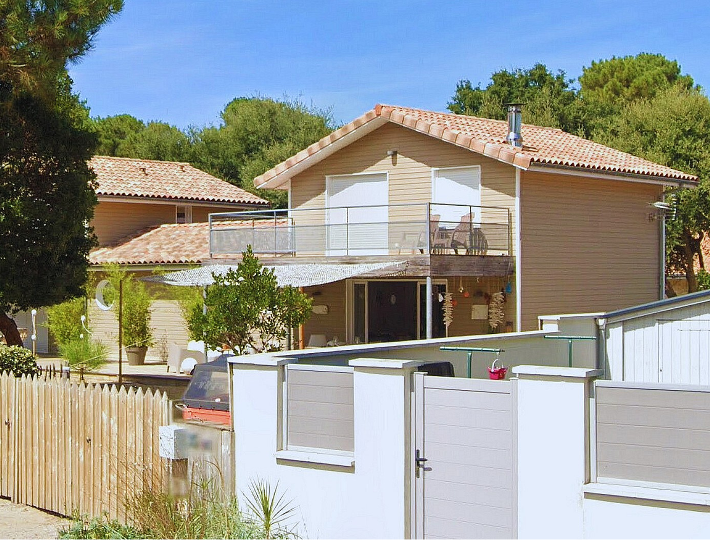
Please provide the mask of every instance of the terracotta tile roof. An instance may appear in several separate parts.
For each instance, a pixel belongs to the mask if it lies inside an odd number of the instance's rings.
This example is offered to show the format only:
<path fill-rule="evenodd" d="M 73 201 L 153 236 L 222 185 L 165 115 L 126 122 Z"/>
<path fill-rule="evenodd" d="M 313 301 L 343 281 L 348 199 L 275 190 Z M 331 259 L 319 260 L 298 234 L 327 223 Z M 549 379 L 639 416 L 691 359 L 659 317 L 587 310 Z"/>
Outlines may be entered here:
<path fill-rule="evenodd" d="M 95 156 L 89 163 L 96 173 L 98 182 L 97 195 L 138 197 L 233 204 L 268 205 L 268 201 L 194 167 L 187 163 L 158 161 L 115 157 Z"/>
<path fill-rule="evenodd" d="M 209 245 L 209 221 L 189 224 L 165 224 L 139 231 L 121 240 L 114 245 L 100 248 L 91 252 L 89 258 L 91 265 L 118 264 L 136 264 L 155 265 L 200 263 L 210 260 Z M 225 228 L 231 230 L 237 227 L 251 228 L 254 224 L 249 220 L 225 220 L 212 223 L 215 229 Z M 268 229 L 275 225 L 285 226 L 289 221 L 278 219 L 274 221 L 269 218 L 264 226 Z M 224 258 L 216 253 L 211 259 Z"/>
<path fill-rule="evenodd" d="M 198 263 L 209 259 L 209 222 L 204 222 L 187 224 L 164 224 L 148 230 L 140 231 L 135 235 L 126 239 L 114 247 L 105 247 L 92 251 L 89 258 L 92 265 L 100 265 L 112 263 L 123 264 L 175 264 Z"/>
<path fill-rule="evenodd" d="M 534 165 L 570 167 L 597 172 L 635 175 L 685 181 L 696 181 L 697 177 L 637 157 L 567 133 L 559 129 L 542 127 L 526 124 L 522 125 L 523 148 L 515 148 L 506 143 L 507 122 L 470 116 L 449 114 L 396 106 L 378 105 L 375 108 L 300 152 L 255 179 L 255 185 L 262 187 L 277 187 L 292 176 L 347 144 L 347 140 L 353 141 L 387 122 L 395 123 L 486 156 L 526 169 Z"/>

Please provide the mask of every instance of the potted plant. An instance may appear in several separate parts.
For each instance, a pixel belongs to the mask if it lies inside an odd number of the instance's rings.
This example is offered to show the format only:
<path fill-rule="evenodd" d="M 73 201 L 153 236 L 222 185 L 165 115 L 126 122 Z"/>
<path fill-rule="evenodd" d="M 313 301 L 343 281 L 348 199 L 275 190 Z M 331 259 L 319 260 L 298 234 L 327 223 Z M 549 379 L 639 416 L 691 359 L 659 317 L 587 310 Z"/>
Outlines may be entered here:
<path fill-rule="evenodd" d="M 151 317 L 151 307 L 152 299 L 144 283 L 136 281 L 131 278 L 125 278 L 123 286 L 123 298 L 122 321 L 123 341 L 129 365 L 140 365 L 144 363 L 147 349 L 154 344 L 154 334 L 153 329 L 150 325 Z"/>

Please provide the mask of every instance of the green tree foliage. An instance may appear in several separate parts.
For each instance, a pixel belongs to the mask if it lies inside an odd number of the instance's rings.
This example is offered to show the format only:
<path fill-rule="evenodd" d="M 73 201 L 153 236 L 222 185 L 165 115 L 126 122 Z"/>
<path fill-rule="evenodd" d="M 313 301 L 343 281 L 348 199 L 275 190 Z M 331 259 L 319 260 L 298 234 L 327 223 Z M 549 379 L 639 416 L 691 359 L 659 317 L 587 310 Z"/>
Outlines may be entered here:
<path fill-rule="evenodd" d="M 125 114 L 109 117 L 93 119 L 93 125 L 99 137 L 98 155 L 169 161 L 190 162 L 192 153 L 192 142 L 189 136 L 179 129 L 166 123 L 154 121 L 147 124 L 130 115 Z"/>
<path fill-rule="evenodd" d="M 123 115 L 94 119 L 93 123 L 100 139 L 99 154 L 122 157 L 189 162 L 195 166 L 251 192 L 257 192 L 253 182 L 254 178 L 330 133 L 333 128 L 330 112 L 307 107 L 298 100 L 278 100 L 256 97 L 233 99 L 221 113 L 222 122 L 218 127 L 192 128 L 186 133 L 171 125 L 161 122 L 151 122 L 147 124 L 129 115 Z M 256 194 L 270 200 L 275 208 L 284 208 L 287 204 L 287 194 L 282 191 L 260 191 Z"/>
<path fill-rule="evenodd" d="M 703 93 L 684 84 L 679 84 L 656 92 L 653 98 L 640 100 L 622 108 L 600 140 L 616 148 L 698 176 L 701 180 L 697 189 L 684 189 L 674 192 L 672 201 L 676 208 L 675 219 L 666 220 L 667 263 L 670 271 L 681 271 L 685 273 L 689 292 L 697 291 L 699 287 L 694 268 L 694 261 L 698 260 L 704 266 L 700 245 L 710 228 L 710 101 Z"/>
<path fill-rule="evenodd" d="M 290 287 L 280 287 L 272 270 L 264 268 L 248 247 L 236 269 L 224 275 L 214 275 L 215 283 L 208 288 L 205 303 L 208 311 L 204 315 L 201 306 L 195 306 L 188 321 L 189 332 L 193 339 L 203 339 L 211 347 L 220 349 L 224 343 L 236 354 L 244 354 L 251 349 L 258 352 L 281 350 L 281 343 L 287 336 L 291 328 L 304 323 L 311 314 L 312 300 L 302 293 Z"/>
<path fill-rule="evenodd" d="M 127 144 L 127 140 L 137 136 L 142 131 L 146 128 L 144 122 L 128 114 L 112 116 L 102 118 L 98 117 L 93 120 L 93 125 L 97 133 L 99 139 L 99 143 L 96 151 L 97 155 L 120 157 L 140 157 L 138 156 L 131 156 L 129 150 L 124 148 Z"/>
<path fill-rule="evenodd" d="M 692 77 L 681 74 L 681 67 L 676 61 L 672 61 L 659 54 L 642 53 L 635 56 L 615 57 L 605 60 L 593 61 L 590 67 L 583 67 L 583 72 L 579 79 L 581 97 L 588 102 L 596 102 L 619 107 L 640 100 L 647 100 L 653 98 L 659 92 L 673 86 L 679 86 L 688 90 L 695 86 Z"/>
<path fill-rule="evenodd" d="M 596 138 L 607 139 L 607 131 L 614 129 L 615 118 L 627 107 L 637 102 L 651 100 L 659 93 L 671 87 L 676 87 L 689 90 L 695 86 L 691 76 L 681 74 L 681 67 L 676 61 L 672 61 L 659 54 L 642 53 L 636 56 L 614 57 L 610 59 L 592 62 L 591 66 L 583 68 L 583 72 L 579 79 L 580 89 L 579 96 L 586 113 L 586 133 Z"/>
<path fill-rule="evenodd" d="M 563 70 L 554 75 L 545 65 L 538 63 L 529 69 L 501 70 L 492 74 L 490 83 L 484 88 L 478 85 L 474 88 L 469 80 L 463 80 L 458 83 L 455 93 L 447 108 L 455 114 L 463 114 L 505 120 L 507 113 L 505 105 L 509 103 L 523 103 L 523 122 L 532 124 L 559 128 L 575 133 L 581 129 L 581 113 L 577 101 L 577 92 L 572 86 L 573 80 L 567 78 Z"/>
<path fill-rule="evenodd" d="M 195 144 L 193 161 L 196 165 L 251 192 L 256 191 L 252 179 L 333 131 L 330 112 L 310 108 L 297 100 L 280 101 L 258 97 L 233 99 L 222 112 L 223 125 L 216 127 L 210 127 L 194 133 Z M 287 203 L 286 193 L 282 192 L 259 191 L 259 195 L 269 199 L 277 207 L 285 207 Z"/>
<path fill-rule="evenodd" d="M 111 264 L 106 267 L 108 280 L 112 286 L 104 291 L 104 300 L 117 306 L 114 310 L 117 321 L 119 316 L 119 292 L 122 287 L 122 342 L 124 347 L 151 347 L 154 343 L 154 331 L 151 325 L 153 297 L 143 281 L 138 281 L 133 273 L 129 272 L 124 268 L 116 264 Z"/>
<path fill-rule="evenodd" d="M 64 73 L 68 62 L 76 61 L 92 47 L 94 37 L 102 26 L 122 9 L 123 0 L 28 0 L 24 1 L 2 1 L 0 5 L 0 85 L 15 92 L 30 91 L 34 95 L 52 101 L 56 96 L 56 82 Z"/>
<path fill-rule="evenodd" d="M 94 37 L 102 25 L 122 8 L 122 0 L 31 0 L 0 3 L 0 172 L 0 284 L 0 330 L 10 344 L 22 345 L 15 323 L 8 313 L 54 304 L 81 294 L 87 275 L 89 250 L 95 239 L 86 225 L 92 216 L 96 198 L 93 188 L 94 176 L 87 163 L 95 148 L 97 138 L 87 127 L 87 112 L 71 92 L 71 81 L 66 73 L 67 63 L 76 60 L 90 48 Z"/>

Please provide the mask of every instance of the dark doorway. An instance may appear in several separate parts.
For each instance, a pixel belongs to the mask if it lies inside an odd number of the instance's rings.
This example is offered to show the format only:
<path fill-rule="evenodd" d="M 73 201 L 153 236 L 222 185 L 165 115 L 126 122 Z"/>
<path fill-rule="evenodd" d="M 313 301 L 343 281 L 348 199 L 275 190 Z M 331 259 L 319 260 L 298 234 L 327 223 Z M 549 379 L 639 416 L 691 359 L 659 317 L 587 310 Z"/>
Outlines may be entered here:
<path fill-rule="evenodd" d="M 368 326 L 369 342 L 385 342 L 417 339 L 417 283 L 402 281 L 369 281 L 368 286 Z"/>

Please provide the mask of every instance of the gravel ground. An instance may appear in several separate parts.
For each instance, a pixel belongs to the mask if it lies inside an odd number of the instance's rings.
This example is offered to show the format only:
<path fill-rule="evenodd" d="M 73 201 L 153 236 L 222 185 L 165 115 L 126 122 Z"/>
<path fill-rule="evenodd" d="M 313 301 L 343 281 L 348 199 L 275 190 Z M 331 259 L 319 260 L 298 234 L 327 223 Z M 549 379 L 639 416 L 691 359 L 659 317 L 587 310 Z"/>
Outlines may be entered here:
<path fill-rule="evenodd" d="M 42 511 L 32 507 L 15 504 L 6 499 L 0 499 L 0 539 L 18 539 L 22 538 L 35 539 L 56 539 L 58 529 L 69 524 L 69 520 Z"/>

